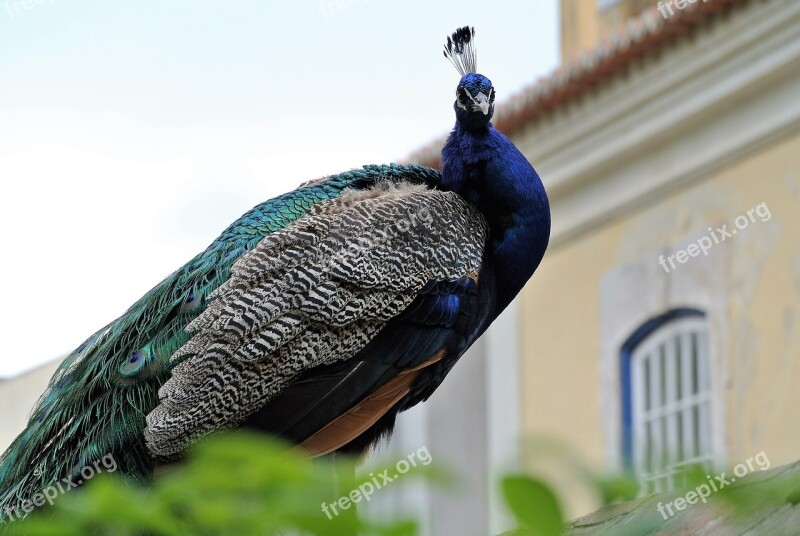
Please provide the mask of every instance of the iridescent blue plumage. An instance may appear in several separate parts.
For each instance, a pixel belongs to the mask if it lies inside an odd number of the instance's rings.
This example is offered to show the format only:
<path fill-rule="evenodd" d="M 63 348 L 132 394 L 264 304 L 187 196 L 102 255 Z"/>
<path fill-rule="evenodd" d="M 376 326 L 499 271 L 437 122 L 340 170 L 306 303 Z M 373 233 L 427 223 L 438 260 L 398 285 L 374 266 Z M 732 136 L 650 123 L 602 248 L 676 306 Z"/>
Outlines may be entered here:
<path fill-rule="evenodd" d="M 525 157 L 508 138 L 494 128 L 490 121 L 494 110 L 494 89 L 490 80 L 482 75 L 470 72 L 460 80 L 454 105 L 457 121 L 442 150 L 441 165 L 442 178 L 441 187 L 458 193 L 480 209 L 490 222 L 490 241 L 487 260 L 497 273 L 496 317 L 519 291 L 539 264 L 549 242 L 550 224 L 549 202 L 542 183 L 537 173 Z M 485 95 L 488 106 L 484 111 L 470 102 L 480 100 L 480 95 Z"/>

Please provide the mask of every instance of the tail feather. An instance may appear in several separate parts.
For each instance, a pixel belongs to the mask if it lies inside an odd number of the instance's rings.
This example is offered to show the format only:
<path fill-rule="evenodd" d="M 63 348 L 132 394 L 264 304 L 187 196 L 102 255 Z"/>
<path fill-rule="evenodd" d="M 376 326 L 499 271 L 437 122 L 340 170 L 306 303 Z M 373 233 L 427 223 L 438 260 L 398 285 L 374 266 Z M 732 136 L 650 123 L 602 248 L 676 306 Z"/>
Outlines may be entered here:
<path fill-rule="evenodd" d="M 208 298 L 230 275 L 231 266 L 242 255 L 256 246 L 261 239 L 298 219 L 317 203 L 338 196 L 345 188 L 363 188 L 384 180 L 438 184 L 438 171 L 420 166 L 391 164 L 384 166 L 369 166 L 321 179 L 259 205 L 228 227 L 212 245 L 150 291 L 120 317 L 90 337 L 65 359 L 59 367 L 32 412 L 27 427 L 0 458 L 0 523 L 14 520 L 22 505 L 36 494 L 66 478 L 79 482 L 81 469 L 111 456 L 119 472 L 134 479 L 147 480 L 152 475 L 153 462 L 144 442 L 145 417 L 158 403 L 158 390 L 178 362 L 169 359 L 189 338 L 184 328 L 206 308 Z"/>

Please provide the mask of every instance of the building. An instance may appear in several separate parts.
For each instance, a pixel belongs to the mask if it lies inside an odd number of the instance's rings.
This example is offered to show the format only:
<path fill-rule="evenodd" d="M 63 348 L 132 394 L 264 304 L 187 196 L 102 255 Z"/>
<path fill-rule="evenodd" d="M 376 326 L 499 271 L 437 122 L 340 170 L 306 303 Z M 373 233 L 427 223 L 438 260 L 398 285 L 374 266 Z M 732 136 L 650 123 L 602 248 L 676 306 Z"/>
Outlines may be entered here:
<path fill-rule="evenodd" d="M 477 380 L 501 374 L 518 381 L 520 438 L 548 436 L 596 471 L 632 471 L 647 491 L 669 490 L 681 465 L 698 462 L 710 468 L 734 465 L 764 451 L 775 466 L 797 460 L 800 433 L 793 423 L 800 397 L 796 386 L 800 346 L 800 129 L 800 4 L 789 0 L 644 2 L 632 0 L 561 0 L 563 65 L 551 77 L 537 82 L 498 106 L 494 122 L 533 162 L 547 186 L 554 212 L 550 251 L 503 328 L 519 347 L 518 359 L 501 373 L 495 354 L 462 391 L 487 394 L 484 415 L 493 415 L 492 381 Z M 556 469 L 556 484 L 564 493 L 568 515 L 575 517 L 596 509 L 599 498 L 567 470 Z M 521 448 L 526 468 L 554 472 L 543 449 Z M 409 160 L 436 166 L 443 138 L 418 151 Z"/>

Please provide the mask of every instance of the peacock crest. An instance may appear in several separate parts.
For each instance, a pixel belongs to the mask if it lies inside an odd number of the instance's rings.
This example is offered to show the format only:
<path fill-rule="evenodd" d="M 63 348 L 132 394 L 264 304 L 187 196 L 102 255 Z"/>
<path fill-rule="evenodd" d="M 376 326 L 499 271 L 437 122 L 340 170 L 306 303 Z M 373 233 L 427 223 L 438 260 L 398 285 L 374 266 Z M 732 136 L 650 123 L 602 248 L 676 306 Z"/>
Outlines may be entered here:
<path fill-rule="evenodd" d="M 474 44 L 475 31 L 474 27 L 465 26 L 456 30 L 452 35 L 447 37 L 447 41 L 444 47 L 444 55 L 453 65 L 462 77 L 469 73 L 476 73 L 476 50 Z"/>

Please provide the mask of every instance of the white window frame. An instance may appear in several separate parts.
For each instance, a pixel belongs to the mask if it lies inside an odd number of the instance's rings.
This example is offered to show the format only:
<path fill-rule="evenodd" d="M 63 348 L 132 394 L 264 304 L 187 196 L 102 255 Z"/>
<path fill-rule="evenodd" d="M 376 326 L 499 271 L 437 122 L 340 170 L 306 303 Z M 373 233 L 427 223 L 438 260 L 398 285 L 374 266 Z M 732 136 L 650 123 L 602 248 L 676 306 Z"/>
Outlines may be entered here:
<path fill-rule="evenodd" d="M 713 401 L 710 368 L 707 320 L 702 317 L 684 317 L 667 322 L 646 337 L 631 353 L 633 467 L 643 494 L 668 490 L 680 486 L 680 472 L 690 465 L 699 465 L 711 469 L 714 459 L 712 420 Z"/>

